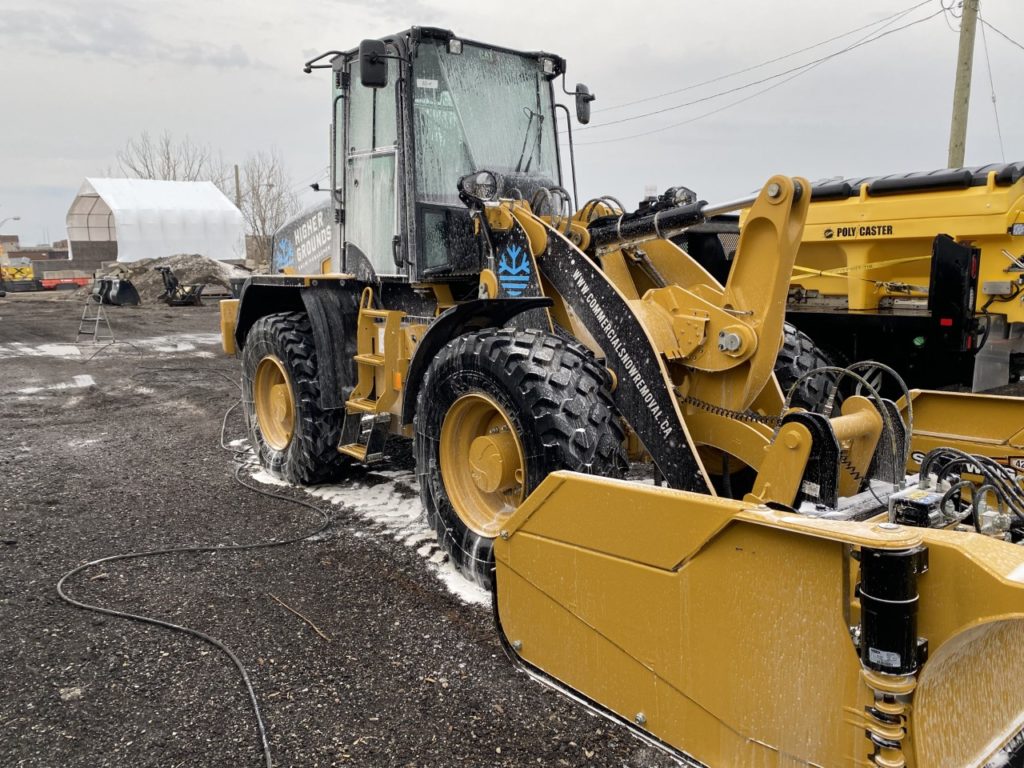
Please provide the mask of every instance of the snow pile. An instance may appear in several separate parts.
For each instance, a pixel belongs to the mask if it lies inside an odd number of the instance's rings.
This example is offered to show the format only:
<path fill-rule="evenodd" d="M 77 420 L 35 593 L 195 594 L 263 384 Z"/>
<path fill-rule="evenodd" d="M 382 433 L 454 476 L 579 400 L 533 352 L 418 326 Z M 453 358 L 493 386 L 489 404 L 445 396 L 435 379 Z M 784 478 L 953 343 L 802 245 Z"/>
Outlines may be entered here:
<path fill-rule="evenodd" d="M 164 291 L 162 274 L 154 269 L 159 266 L 169 266 L 181 285 L 204 284 L 208 286 L 216 285 L 230 290 L 230 279 L 247 278 L 251 273 L 243 268 L 211 259 L 198 254 L 179 254 L 170 257 L 147 259 L 129 263 L 116 263 L 104 270 L 97 270 L 96 277 L 127 277 L 138 291 L 143 302 L 155 302 Z M 83 294 L 91 292 L 91 285 L 76 293 Z"/>

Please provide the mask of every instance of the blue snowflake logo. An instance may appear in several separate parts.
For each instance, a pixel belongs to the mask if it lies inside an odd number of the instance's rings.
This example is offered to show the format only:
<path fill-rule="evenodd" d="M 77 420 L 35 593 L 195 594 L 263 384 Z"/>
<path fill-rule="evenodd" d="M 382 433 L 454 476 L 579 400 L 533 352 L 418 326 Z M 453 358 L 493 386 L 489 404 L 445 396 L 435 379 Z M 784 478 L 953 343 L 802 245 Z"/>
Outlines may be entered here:
<path fill-rule="evenodd" d="M 274 271 L 278 271 L 285 266 L 294 266 L 295 262 L 294 244 L 288 239 L 278 239 L 275 244 L 273 256 L 273 263 Z"/>
<path fill-rule="evenodd" d="M 509 245 L 500 259 L 498 267 L 498 281 L 503 290 L 510 296 L 515 297 L 522 295 L 530 282 L 532 269 L 529 256 L 521 246 Z"/>

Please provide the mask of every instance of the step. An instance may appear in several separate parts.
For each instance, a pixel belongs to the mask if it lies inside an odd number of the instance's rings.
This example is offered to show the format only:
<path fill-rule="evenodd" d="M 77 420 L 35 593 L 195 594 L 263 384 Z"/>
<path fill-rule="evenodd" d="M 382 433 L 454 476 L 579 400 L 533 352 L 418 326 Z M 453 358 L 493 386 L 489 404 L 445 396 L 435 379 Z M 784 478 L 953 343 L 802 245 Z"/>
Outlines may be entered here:
<path fill-rule="evenodd" d="M 349 444 L 337 447 L 338 452 L 355 458 L 358 462 L 363 462 L 365 459 L 367 447 L 365 445 L 357 444 Z"/>
<path fill-rule="evenodd" d="M 346 401 L 346 409 L 350 412 L 377 413 L 377 405 L 375 400 L 359 399 L 357 400 L 350 400 Z"/>
<path fill-rule="evenodd" d="M 383 367 L 385 363 L 385 359 L 383 355 L 375 354 L 358 354 L 354 356 L 354 360 L 358 363 L 376 367 Z"/>

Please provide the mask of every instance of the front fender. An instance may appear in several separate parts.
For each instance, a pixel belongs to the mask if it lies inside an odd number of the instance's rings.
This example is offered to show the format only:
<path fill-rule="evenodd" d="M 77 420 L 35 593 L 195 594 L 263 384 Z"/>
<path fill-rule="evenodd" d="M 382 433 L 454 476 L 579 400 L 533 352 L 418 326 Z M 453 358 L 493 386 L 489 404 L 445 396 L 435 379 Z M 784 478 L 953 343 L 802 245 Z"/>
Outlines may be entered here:
<path fill-rule="evenodd" d="M 410 362 L 405 381 L 402 411 L 402 425 L 411 424 L 414 417 L 420 388 L 427 369 L 440 350 L 452 339 L 465 333 L 491 327 L 502 327 L 512 318 L 529 310 L 550 307 L 553 303 L 550 298 L 542 297 L 527 298 L 477 299 L 456 305 L 447 310 L 432 323 L 420 341 Z"/>

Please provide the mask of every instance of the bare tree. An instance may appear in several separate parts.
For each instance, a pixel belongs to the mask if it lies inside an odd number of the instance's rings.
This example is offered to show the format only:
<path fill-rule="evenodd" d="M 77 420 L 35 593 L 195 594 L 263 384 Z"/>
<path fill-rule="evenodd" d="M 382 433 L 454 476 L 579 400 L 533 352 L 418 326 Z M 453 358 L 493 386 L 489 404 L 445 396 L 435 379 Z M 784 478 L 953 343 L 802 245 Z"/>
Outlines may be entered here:
<path fill-rule="evenodd" d="M 130 139 L 116 155 L 116 161 L 120 172 L 129 177 L 149 179 L 188 181 L 211 181 L 227 193 L 229 186 L 229 175 L 227 167 L 219 153 L 215 153 L 208 145 L 198 144 L 187 135 L 177 140 L 167 130 L 155 138 L 145 131 L 138 136 Z"/>
<path fill-rule="evenodd" d="M 270 265 L 272 235 L 298 210 L 298 201 L 292 189 L 291 180 L 276 149 L 262 151 L 249 155 L 241 166 L 241 209 L 248 230 L 254 238 L 256 263 L 265 269 Z"/>

